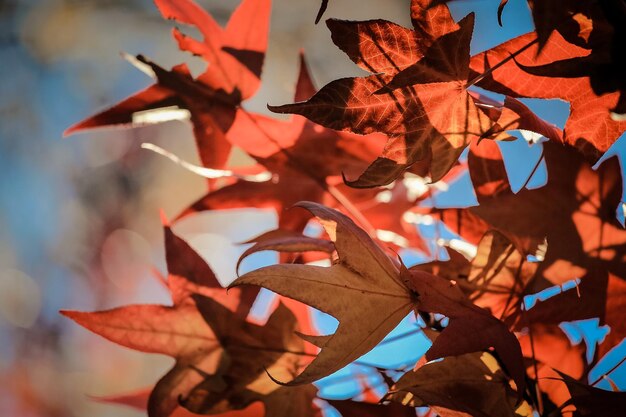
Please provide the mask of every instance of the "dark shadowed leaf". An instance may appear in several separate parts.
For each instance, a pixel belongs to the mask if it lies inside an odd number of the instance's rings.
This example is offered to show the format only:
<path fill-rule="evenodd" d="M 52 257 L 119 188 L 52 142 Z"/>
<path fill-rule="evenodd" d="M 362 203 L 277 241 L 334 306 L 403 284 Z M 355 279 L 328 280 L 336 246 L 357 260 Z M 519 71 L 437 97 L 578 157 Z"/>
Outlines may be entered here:
<path fill-rule="evenodd" d="M 532 410 L 526 402 L 518 403 L 518 394 L 510 387 L 508 379 L 493 356 L 486 352 L 475 352 L 447 358 L 440 361 L 427 363 L 416 370 L 408 372 L 402 376 L 390 390 L 384 399 L 415 407 L 430 406 L 442 417 L 454 416 L 497 417 L 532 416 Z"/>

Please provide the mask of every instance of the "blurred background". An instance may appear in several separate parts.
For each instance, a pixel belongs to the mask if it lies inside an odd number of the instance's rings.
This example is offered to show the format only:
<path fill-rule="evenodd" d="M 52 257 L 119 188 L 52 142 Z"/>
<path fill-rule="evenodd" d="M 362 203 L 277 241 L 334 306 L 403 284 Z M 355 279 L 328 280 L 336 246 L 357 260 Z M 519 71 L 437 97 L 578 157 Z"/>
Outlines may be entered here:
<path fill-rule="evenodd" d="M 145 55 L 167 68 L 185 60 L 197 74 L 203 69 L 202 61 L 179 52 L 170 36 L 171 22 L 163 20 L 150 0 L 0 0 L 0 415 L 12 417 L 139 416 L 144 413 L 92 401 L 89 397 L 116 394 L 153 384 L 171 365 L 171 359 L 129 351 L 91 334 L 58 314 L 59 309 L 98 310 L 133 303 L 167 303 L 167 294 L 150 272 L 153 266 L 165 272 L 159 208 L 171 216 L 203 194 L 205 181 L 156 155 L 140 149 L 141 142 L 153 142 L 193 162 L 198 162 L 189 123 L 173 122 L 130 130 L 108 130 L 62 138 L 62 132 L 70 125 L 150 84 L 151 80 L 120 58 L 120 52 Z M 360 75 L 359 71 L 332 43 L 325 24 L 313 25 L 320 0 L 274 0 L 270 40 L 261 90 L 246 105 L 248 109 L 267 114 L 266 104 L 290 102 L 296 77 L 298 49 L 304 48 L 318 86 L 341 76 Z M 207 214 L 179 226 L 178 231 L 193 242 L 224 282 L 233 278 L 234 265 L 241 248 L 234 244 L 275 226 L 274 215 L 257 210 Z M 533 28 L 525 1 L 511 1 L 504 14 L 505 28 L 497 26 L 495 2 L 469 0 L 452 4 L 456 19 L 473 9 L 478 12 L 473 49 L 474 53 Z M 408 0 L 333 0 L 325 16 L 357 20 L 380 17 L 409 26 Z M 220 23 L 225 23 L 238 0 L 198 0 Z M 548 104 L 534 107 L 541 115 L 561 125 L 567 113 L 567 105 L 555 113 Z"/>

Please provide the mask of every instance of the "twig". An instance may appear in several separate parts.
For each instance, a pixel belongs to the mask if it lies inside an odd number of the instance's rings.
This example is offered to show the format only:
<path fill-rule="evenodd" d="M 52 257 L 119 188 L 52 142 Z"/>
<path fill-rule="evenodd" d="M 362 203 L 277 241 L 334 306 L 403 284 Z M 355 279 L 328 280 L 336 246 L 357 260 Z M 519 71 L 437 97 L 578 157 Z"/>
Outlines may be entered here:
<path fill-rule="evenodd" d="M 467 88 L 479 82 L 499 68 L 505 64 L 537 43 L 538 43 L 538 38 L 531 41 L 506 58 L 501 61 L 483 73 L 477 76 L 473 79 L 468 82 L 465 87 Z"/>

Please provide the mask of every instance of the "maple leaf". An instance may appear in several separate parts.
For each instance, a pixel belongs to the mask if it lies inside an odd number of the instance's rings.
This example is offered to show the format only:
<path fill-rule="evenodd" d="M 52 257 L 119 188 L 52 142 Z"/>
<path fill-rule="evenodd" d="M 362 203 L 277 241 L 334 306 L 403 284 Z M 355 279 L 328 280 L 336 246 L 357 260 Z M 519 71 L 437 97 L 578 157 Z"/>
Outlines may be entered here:
<path fill-rule="evenodd" d="M 547 142 L 541 144 L 548 175 L 546 186 L 535 189 L 523 189 L 516 194 L 510 189 L 502 157 L 498 149 L 493 146 L 487 159 L 471 152 L 468 160 L 472 182 L 476 181 L 479 206 L 468 208 L 469 215 L 463 218 L 468 223 L 461 225 L 460 235 L 465 236 L 464 230 L 469 230 L 472 240 L 476 234 L 475 230 L 487 226 L 505 234 L 522 254 L 532 254 L 547 241 L 547 251 L 540 255 L 545 258 L 541 264 L 541 274 L 556 284 L 580 277 L 594 264 L 621 277 L 626 277 L 626 270 L 623 262 L 626 245 L 626 233 L 615 218 L 615 210 L 621 199 L 621 186 L 619 165 L 615 159 L 607 160 L 595 171 L 574 148 L 556 143 Z M 451 217 L 445 222 L 454 229 L 458 228 L 457 219 Z M 494 144 L 483 141 L 477 148 Z M 472 224 L 478 218 L 477 224 Z"/>
<path fill-rule="evenodd" d="M 582 57 L 574 57 L 536 68 L 527 69 L 531 74 L 552 76 L 556 73 L 565 77 L 589 77 L 591 87 L 597 96 L 609 93 L 616 93 L 619 97 L 616 106 L 611 109 L 611 119 L 618 120 L 626 114 L 626 83 L 622 75 L 626 67 L 626 60 L 621 52 L 621 47 L 626 39 L 626 32 L 623 27 L 626 22 L 626 8 L 621 0 L 594 0 L 576 1 L 572 0 L 560 2 L 552 0 L 536 1 L 533 8 L 533 16 L 536 24 L 540 46 L 548 41 L 552 29 L 556 30 L 569 42 L 589 50 L 589 55 Z"/>
<path fill-rule="evenodd" d="M 427 358 L 432 359 L 486 349 L 493 345 L 521 389 L 525 386 L 518 342 L 504 325 L 484 310 L 470 303 L 451 281 L 420 271 L 410 271 L 392 261 L 363 230 L 359 228 L 345 215 L 315 203 L 301 201 L 300 206 L 312 212 L 324 227 L 334 245 L 339 258 L 330 268 L 305 265 L 283 264 L 266 267 L 247 273 L 233 282 L 230 286 L 253 285 L 265 287 L 287 297 L 293 298 L 338 318 L 339 326 L 334 334 L 329 336 L 302 336 L 308 341 L 320 347 L 321 351 L 303 372 L 285 385 L 297 385 L 311 382 L 342 368 L 373 348 L 413 309 L 447 315 L 451 322 L 427 353 Z"/>
<path fill-rule="evenodd" d="M 469 80 L 469 46 L 473 25 L 473 16 L 468 16 L 457 24 L 452 19 L 446 5 L 439 4 L 432 6 L 428 1 L 414 0 L 411 5 L 411 15 L 414 27 L 410 29 L 382 20 L 355 22 L 332 20 L 327 21 L 334 41 L 358 66 L 376 75 L 359 78 L 345 78 L 331 82 L 306 102 L 280 106 L 269 106 L 275 112 L 301 114 L 314 121 L 331 128 L 363 134 L 380 131 L 390 136 L 383 152 L 357 180 L 347 182 L 354 187 L 370 187 L 390 183 L 419 160 L 422 164 L 420 175 L 429 176 L 435 181 L 443 177 L 472 139 L 487 136 L 493 139 L 504 139 L 503 130 L 520 128 L 522 123 L 532 130 L 546 126 L 520 103 L 507 99 L 502 110 L 491 113 L 482 97 L 466 90 Z M 554 130 L 544 130 L 549 137 L 558 136 Z"/>
<path fill-rule="evenodd" d="M 297 411 L 311 417 L 317 415 L 317 409 L 310 404 L 317 391 L 311 386 L 304 386 L 289 390 L 278 386 L 266 376 L 265 369 L 282 376 L 295 374 L 300 366 L 300 358 L 304 353 L 302 340 L 293 333 L 298 327 L 295 315 L 281 302 L 264 326 L 259 326 L 245 320 L 258 292 L 236 289 L 230 291 L 228 296 L 207 264 L 187 243 L 172 232 L 166 219 L 164 219 L 166 257 L 169 274 L 167 282 L 174 302 L 174 306 L 146 305 L 133 305 L 105 311 L 90 313 L 66 311 L 62 313 L 93 332 L 114 342 L 139 351 L 164 354 L 176 358 L 176 364 L 154 387 L 146 400 L 150 417 L 182 416 L 189 415 L 180 410 L 179 404 L 196 413 L 217 414 L 236 417 L 232 410 L 248 410 L 251 414 L 255 409 L 249 407 L 253 402 L 262 401 L 265 408 L 265 415 L 290 416 Z M 142 402 L 142 395 L 130 395 L 117 400 L 136 405 Z M 255 351 L 255 355 L 249 355 L 250 350 Z"/>
<path fill-rule="evenodd" d="M 297 202 L 305 200 L 315 201 L 340 208 L 347 202 L 354 205 L 364 218 L 359 220 L 371 224 L 383 237 L 390 232 L 396 237 L 403 236 L 402 242 L 391 242 L 394 246 L 403 247 L 409 246 L 427 252 L 427 248 L 414 227 L 403 220 L 401 215 L 414 205 L 416 198 L 410 199 L 406 188 L 401 184 L 394 185 L 393 201 L 397 216 L 392 216 L 389 212 L 390 205 L 375 201 L 379 191 L 358 192 L 342 185 L 340 175 L 344 172 L 357 172 L 364 169 L 367 161 L 375 157 L 381 150 L 385 138 L 381 135 L 370 135 L 365 142 L 361 136 L 345 132 L 337 132 L 315 124 L 300 116 L 293 116 L 291 121 L 285 122 L 246 112 L 239 112 L 228 135 L 230 142 L 244 150 L 274 175 L 271 182 L 251 182 L 240 180 L 233 184 L 207 194 L 194 203 L 177 218 L 186 217 L 198 211 L 250 207 L 274 209 L 279 217 L 279 227 L 285 231 L 300 232 L 309 220 L 309 216 L 298 210 L 286 211 Z M 300 71 L 295 93 L 296 99 L 311 96 L 316 90 L 313 85 L 303 55 L 300 56 Z M 337 192 L 342 199 L 337 202 Z"/>
<path fill-rule="evenodd" d="M 215 90 L 223 90 L 231 95 L 234 91 L 243 99 L 251 97 L 260 86 L 260 76 L 267 44 L 267 37 L 271 4 L 271 0 L 243 0 L 223 30 L 211 16 L 192 0 L 154 0 L 164 18 L 171 19 L 183 24 L 195 26 L 203 36 L 202 42 L 183 34 L 179 29 L 173 29 L 173 35 L 178 43 L 180 49 L 202 57 L 209 65 L 208 70 L 199 76 L 199 80 Z"/>
<path fill-rule="evenodd" d="M 178 359 L 176 365 L 157 383 L 150 396 L 148 407 L 150 416 L 165 417 L 173 413 L 179 405 L 178 396 L 185 395 L 203 379 L 194 368 L 209 372 L 216 369 L 220 361 L 222 348 L 213 330 L 202 316 L 192 298 L 194 294 L 201 294 L 218 299 L 224 304 L 223 310 L 228 311 L 230 316 L 243 320 L 247 315 L 256 296 L 256 291 L 238 291 L 227 296 L 210 267 L 187 243 L 172 232 L 166 219 L 164 219 L 166 258 L 169 275 L 167 282 L 174 306 L 150 305 L 133 305 L 95 313 L 68 311 L 62 313 L 93 332 L 116 343 L 143 352 L 164 354 Z"/>
<path fill-rule="evenodd" d="M 298 233 L 280 229 L 276 229 L 265 233 L 243 243 L 248 244 L 253 243 L 253 245 L 242 254 L 237 264 L 236 270 L 238 271 L 242 260 L 252 254 L 257 252 L 270 250 L 285 253 L 296 253 L 303 257 L 310 252 L 319 252 L 323 254 L 321 257 L 307 256 L 302 263 L 306 263 L 326 258 L 333 253 L 334 249 L 333 243 L 325 239 L 309 237 Z M 294 258 L 286 258 L 287 260 L 281 259 L 282 262 L 295 262 Z"/>
<path fill-rule="evenodd" d="M 582 377 L 585 371 L 584 350 L 583 345 L 573 345 L 563 331 L 555 325 L 534 324 L 529 327 L 528 332 L 519 338 L 524 356 L 532 359 L 532 365 L 528 365 L 528 374 L 537 381 L 538 388 L 547 395 L 550 400 L 558 406 L 564 406 L 561 412 L 565 413 L 573 411 L 566 404 L 570 397 L 567 389 L 558 378 L 560 372 L 565 373 L 574 378 L 578 379 Z"/>
<path fill-rule="evenodd" d="M 64 311 L 62 313 L 87 329 L 118 344 L 143 352 L 164 354 L 177 358 L 181 363 L 176 365 L 163 377 L 152 391 L 148 405 L 149 416 L 168 416 L 179 406 L 178 397 L 184 395 L 196 385 L 202 381 L 202 377 L 193 367 L 205 369 L 209 372 L 218 368 L 221 348 L 212 330 L 206 323 L 193 304 L 186 303 L 173 307 L 154 305 L 133 305 L 111 310 L 91 313 Z"/>
<path fill-rule="evenodd" d="M 510 386 L 509 381 L 494 356 L 486 352 L 476 352 L 445 358 L 441 361 L 427 363 L 414 370 L 405 373 L 382 399 L 416 407 L 429 406 L 441 417 L 511 417 L 532 416 L 532 410 L 526 401 L 518 404 L 518 396 Z"/>
<path fill-rule="evenodd" d="M 417 250 L 426 254 L 430 254 L 430 249 L 418 231 L 416 224 L 410 221 L 411 214 L 415 209 L 417 203 L 427 198 L 431 194 L 429 189 L 419 196 L 412 188 L 412 182 L 418 182 L 421 186 L 426 180 L 408 175 L 396 181 L 383 189 L 357 189 L 341 184 L 337 187 L 352 203 L 362 214 L 376 230 L 376 236 L 377 240 L 393 249 L 409 248 Z"/>
<path fill-rule="evenodd" d="M 412 0 L 411 13 L 414 29 L 410 30 L 386 21 L 347 22 L 331 20 L 327 23 L 333 34 L 333 41 L 361 67 L 377 74 L 360 78 L 345 78 L 331 82 L 306 102 L 269 108 L 276 112 L 301 114 L 314 121 L 330 128 L 364 134 L 381 131 L 390 137 L 383 152 L 357 180 L 348 182 L 353 187 L 370 187 L 390 183 L 417 161 L 427 161 L 428 171 L 433 181 L 439 180 L 457 160 L 462 151 L 472 138 L 482 137 L 494 124 L 475 104 L 465 87 L 469 76 L 469 44 L 473 28 L 473 15 L 466 17 L 457 25 L 452 19 L 446 5 L 429 8 L 425 1 Z"/>
<path fill-rule="evenodd" d="M 267 416 L 292 416 L 296 412 L 311 417 L 315 412 L 311 402 L 317 390 L 309 385 L 291 389 L 277 385 L 272 381 L 266 372 L 270 372 L 283 378 L 289 378 L 296 374 L 303 351 L 303 341 L 294 333 L 298 328 L 296 318 L 290 310 L 281 303 L 269 318 L 265 325 L 260 326 L 241 320 L 233 320 L 233 316 L 229 311 L 210 299 L 199 296 L 194 296 L 200 313 L 214 331 L 224 351 L 220 365 L 224 367 L 216 373 L 206 373 L 202 382 L 194 387 L 180 402 L 184 407 L 195 413 L 206 414 L 244 408 L 254 401 L 263 401 Z"/>
<path fill-rule="evenodd" d="M 626 393 L 606 391 L 583 383 L 578 381 L 564 373 L 559 372 L 560 376 L 570 392 L 572 399 L 568 402 L 575 406 L 578 415 L 586 417 L 618 417 L 622 415 L 626 405 Z"/>
<path fill-rule="evenodd" d="M 477 305 L 489 309 L 494 316 L 503 320 L 520 314 L 521 303 L 528 284 L 535 276 L 538 264 L 529 262 L 522 255 L 506 237 L 495 231 L 491 231 L 484 236 L 478 244 L 477 253 L 471 264 L 469 275 L 467 279 L 468 285 L 469 298 Z"/>
<path fill-rule="evenodd" d="M 563 141 L 576 147 L 585 153 L 590 159 L 595 160 L 610 147 L 613 142 L 626 130 L 626 122 L 613 119 L 609 112 L 616 107 L 620 96 L 619 92 L 595 92 L 589 72 L 582 63 L 593 59 L 589 51 L 565 40 L 559 32 L 554 32 L 539 54 L 536 33 L 530 33 L 520 36 L 472 57 L 470 64 L 473 74 L 488 74 L 477 81 L 477 85 L 492 91 L 515 97 L 528 97 L 552 99 L 557 98 L 568 101 L 571 106 L 571 112 L 565 125 Z M 511 54 L 515 54 L 515 60 L 510 59 Z"/>
<path fill-rule="evenodd" d="M 149 397 L 153 387 L 149 387 L 124 394 L 98 397 L 89 397 L 95 401 L 112 404 L 123 405 L 142 411 L 147 410 Z M 232 410 L 218 415 L 221 417 L 264 417 L 263 403 L 257 402 L 241 410 Z M 191 417 L 198 415 L 179 406 L 169 417 Z"/>
<path fill-rule="evenodd" d="M 609 277 L 608 273 L 600 268 L 592 268 L 589 272 L 580 278 L 580 283 L 573 289 L 565 290 L 545 300 L 539 301 L 526 312 L 518 326 L 526 326 L 530 323 L 557 324 L 562 322 L 589 319 L 598 317 L 601 323 L 606 323 L 605 318 L 607 307 L 607 298 L 612 295 L 608 294 L 607 290 L 610 281 L 620 281 L 615 276 Z"/>
<path fill-rule="evenodd" d="M 305 411 L 304 400 L 310 402 L 315 391 L 309 385 L 295 390 L 288 390 L 273 383 L 265 373 L 266 368 L 283 377 L 296 373 L 303 342 L 293 333 L 296 328 L 295 316 L 281 304 L 271 316 L 265 326 L 259 326 L 245 321 L 223 306 L 211 299 L 196 294 L 194 298 L 196 305 L 188 303 L 172 307 L 149 305 L 136 305 L 96 313 L 62 312 L 67 316 L 92 331 L 114 342 L 140 351 L 165 354 L 177 359 L 176 365 L 156 385 L 150 396 L 148 411 L 150 416 L 169 416 L 179 404 L 179 399 L 184 407 L 196 413 L 221 413 L 233 409 L 241 409 L 256 401 L 264 401 L 267 415 L 290 416 L 296 410 Z M 251 350 L 256 351 L 254 356 L 248 355 Z"/>
<path fill-rule="evenodd" d="M 172 32 L 181 49 L 203 57 L 208 63 L 207 70 L 197 78 L 193 78 L 184 64 L 176 66 L 170 72 L 138 56 L 154 75 L 158 82 L 127 98 L 118 104 L 68 128 L 65 135 L 88 129 L 117 125 L 133 124 L 133 114 L 173 106 L 189 109 L 200 158 L 205 166 L 219 168 L 224 166 L 230 153 L 231 146 L 223 135 L 232 124 L 237 106 L 257 90 L 267 42 L 270 7 L 270 0 L 243 0 L 225 29 L 220 28 L 210 15 L 191 0 L 157 0 L 157 5 L 163 16 L 187 24 L 196 26 L 205 39 L 201 42 L 185 35 L 177 29 Z"/>
<path fill-rule="evenodd" d="M 598 346 L 598 357 L 602 357 L 610 350 L 621 342 L 626 336 L 626 329 L 623 312 L 626 305 L 626 283 L 624 279 L 608 273 L 600 267 L 591 268 L 585 276 L 581 277 L 581 281 L 575 289 L 569 289 L 536 304 L 526 313 L 524 319 L 519 325 L 528 325 L 528 323 L 558 324 L 562 322 L 598 318 L 600 323 L 609 326 L 610 332 Z"/>
<path fill-rule="evenodd" d="M 286 122 L 239 110 L 228 134 L 229 141 L 242 149 L 273 173 L 272 181 L 254 182 L 240 181 L 207 194 L 194 203 L 177 218 L 183 217 L 198 211 L 247 207 L 273 208 L 279 216 L 279 227 L 286 230 L 300 232 L 308 221 L 308 217 L 297 211 L 285 211 L 299 201 L 308 200 L 327 202 L 332 198 L 327 192 L 330 184 L 337 183 L 343 170 L 361 170 L 365 165 L 365 160 L 374 156 L 381 149 L 383 137 L 372 137 L 371 141 L 364 143 L 361 137 L 324 128 L 297 116 Z M 310 96 L 315 90 L 303 55 L 300 55 L 300 69 L 295 94 L 299 98 Z"/>
<path fill-rule="evenodd" d="M 397 267 L 375 244 L 363 230 L 358 228 L 350 219 L 334 211 L 313 203 L 299 204 L 316 215 L 335 245 L 340 261 L 330 268 L 301 265 L 280 264 L 247 273 L 233 282 L 231 287 L 247 284 L 264 286 L 280 294 L 303 302 L 339 318 L 339 327 L 333 336 L 324 341 L 321 352 L 315 359 L 290 385 L 312 382 L 343 367 L 371 349 L 413 309 L 413 296 L 400 279 Z M 363 312 L 359 305 L 366 306 L 369 311 L 377 311 L 377 317 L 367 321 L 367 326 L 354 326 L 349 324 L 363 319 Z M 352 300 L 353 307 L 346 309 L 346 300 Z M 319 297 L 320 293 L 330 294 L 334 297 Z M 357 302 L 359 295 L 364 302 Z"/>
<path fill-rule="evenodd" d="M 624 314 L 626 303 L 626 283 L 622 277 L 617 277 L 610 273 L 606 291 L 606 301 L 604 321 L 610 326 L 611 332 L 600 345 L 598 349 L 598 355 L 602 357 L 626 338 L 626 321 L 624 318 Z"/>
<path fill-rule="evenodd" d="M 177 359 L 176 365 L 157 384 L 151 392 L 148 406 L 149 416 L 170 416 L 177 408 L 181 397 L 185 399 L 184 406 L 195 412 L 223 413 L 229 410 L 246 408 L 253 401 L 263 401 L 267 415 L 290 416 L 296 410 L 303 412 L 309 407 L 311 417 L 316 411 L 309 405 L 316 391 L 308 385 L 295 390 L 286 390 L 274 384 L 265 373 L 266 368 L 279 375 L 296 373 L 303 342 L 293 334 L 297 324 L 294 315 L 281 303 L 264 327 L 245 322 L 245 318 L 253 300 L 238 297 L 239 291 L 224 300 L 228 308 L 200 293 L 221 299 L 226 296 L 224 289 L 216 289 L 219 285 L 213 273 L 195 252 L 181 239 L 177 237 L 166 227 L 166 246 L 168 252 L 169 284 L 176 304 L 172 307 L 153 305 L 135 305 L 96 313 L 64 312 L 62 313 L 92 331 L 114 342 L 140 351 L 165 354 Z M 185 278 L 176 274 L 184 274 L 191 286 L 180 284 Z M 259 350 L 253 357 L 247 354 L 250 349 Z"/>
<path fill-rule="evenodd" d="M 540 267 L 540 263 L 527 261 L 509 240 L 502 234 L 491 229 L 483 237 L 478 244 L 476 255 L 470 263 L 452 250 L 450 261 L 437 261 L 415 266 L 410 269 L 430 271 L 451 280 L 457 281 L 473 303 L 489 310 L 492 314 L 520 331 L 534 323 L 551 324 L 556 325 L 566 321 L 581 320 L 598 317 L 601 322 L 615 327 L 613 341 L 604 346 L 605 351 L 614 346 L 621 337 L 623 329 L 619 312 L 624 302 L 621 280 L 613 276 L 607 278 L 607 273 L 594 267 L 585 276 L 581 277 L 581 283 L 574 289 L 566 290 L 545 300 L 538 301 L 531 307 L 522 307 L 524 297 L 551 286 L 537 271 Z M 610 323 L 605 320 L 605 316 L 610 317 Z"/>
<path fill-rule="evenodd" d="M 619 99 L 612 111 L 611 117 L 615 120 L 623 119 L 626 109 L 626 83 L 623 76 L 626 64 L 621 48 L 626 40 L 626 8 L 622 0 L 529 0 L 536 31 L 540 52 L 548 42 L 553 31 L 557 31 L 566 41 L 591 51 L 588 56 L 565 59 L 546 66 L 542 69 L 532 69 L 531 73 L 538 75 L 554 76 L 555 72 L 561 76 L 588 77 L 594 92 L 599 96 L 611 92 L 619 92 Z M 501 25 L 501 13 L 508 0 L 502 0 L 497 14 Z"/>
<path fill-rule="evenodd" d="M 162 213 L 162 220 L 164 227 L 164 241 L 168 278 L 166 282 L 174 305 L 179 305 L 190 301 L 190 297 L 195 294 L 200 294 L 217 300 L 237 314 L 240 318 L 245 318 L 257 296 L 258 292 L 246 290 L 231 292 L 227 298 L 225 292 L 215 274 L 206 262 L 185 240 L 174 234 L 169 223 Z"/>
<path fill-rule="evenodd" d="M 542 144 L 548 175 L 546 186 L 533 190 L 523 189 L 515 195 L 510 189 L 501 154 L 496 145 L 489 142 L 483 142 L 476 147 L 471 148 L 468 160 L 470 174 L 480 205 L 464 211 L 463 217 L 444 216 L 444 222 L 463 236 L 473 239 L 482 228 L 495 227 L 514 242 L 516 250 L 522 253 L 533 253 L 545 238 L 548 250 L 540 255 L 545 258 L 540 264 L 532 288 L 525 289 L 525 294 L 578 278 L 582 281 L 577 291 L 570 290 L 539 303 L 527 312 L 529 322 L 555 323 L 597 317 L 614 329 L 601 348 L 604 353 L 621 340 L 624 330 L 623 317 L 620 313 L 624 302 L 623 278 L 625 273 L 623 259 L 626 246 L 626 234 L 615 218 L 613 210 L 621 199 L 620 170 L 615 160 L 608 160 L 595 172 L 573 148 L 549 142 Z M 521 326 L 529 324 L 522 321 Z"/>
<path fill-rule="evenodd" d="M 537 279 L 536 273 L 539 263 L 528 262 L 509 240 L 500 232 L 493 230 L 488 230 L 483 236 L 478 243 L 475 255 L 470 262 L 462 255 L 449 248 L 450 260 L 446 261 L 435 261 L 414 266 L 410 270 L 421 270 L 431 272 L 457 282 L 464 292 L 473 303 L 491 312 L 491 314 L 509 324 L 519 323 L 522 312 L 522 298 L 529 293 L 529 285 Z"/>
<path fill-rule="evenodd" d="M 625 304 L 626 285 L 623 280 L 607 272 L 604 266 L 595 262 L 590 263 L 587 271 L 563 263 L 558 269 L 558 277 L 553 273 L 554 268 L 546 268 L 541 264 L 522 261 L 519 251 L 500 233 L 491 231 L 480 241 L 476 258 L 472 262 L 470 272 L 465 272 L 465 265 L 441 263 L 440 270 L 446 271 L 445 276 L 451 279 L 468 279 L 467 291 L 471 300 L 477 305 L 487 308 L 519 330 L 537 323 L 547 325 L 599 317 L 601 323 L 610 326 L 611 332 L 599 346 L 599 356 L 603 355 L 620 342 L 626 334 L 626 329 L 623 325 L 623 308 Z M 580 283 L 573 289 L 566 290 L 545 300 L 539 301 L 527 311 L 520 310 L 523 297 L 549 287 L 552 283 L 544 277 L 561 282 L 568 279 L 580 278 Z"/>

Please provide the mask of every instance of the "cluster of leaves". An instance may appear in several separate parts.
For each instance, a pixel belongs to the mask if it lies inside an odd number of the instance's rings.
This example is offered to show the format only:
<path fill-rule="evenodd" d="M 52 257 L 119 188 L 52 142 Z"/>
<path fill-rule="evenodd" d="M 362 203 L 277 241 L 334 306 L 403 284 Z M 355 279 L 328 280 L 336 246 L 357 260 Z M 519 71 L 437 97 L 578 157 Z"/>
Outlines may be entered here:
<path fill-rule="evenodd" d="M 64 311 L 65 316 L 111 341 L 140 351 L 170 355 L 177 360 L 173 368 L 151 389 L 107 400 L 146 407 L 151 417 L 198 414 L 289 416 L 319 416 L 314 382 L 346 366 L 375 347 L 412 311 L 433 342 L 423 359 L 397 379 L 380 369 L 389 391 L 382 399 L 365 396 L 365 401 L 327 401 L 344 416 L 415 416 L 415 407 L 426 407 L 440 416 L 517 416 L 544 415 L 619 416 L 626 407 L 625 394 L 600 390 L 583 382 L 592 366 L 626 336 L 623 311 L 626 300 L 626 233 L 614 215 L 623 203 L 620 166 L 610 158 L 595 170 L 591 168 L 626 129 L 624 58 L 618 51 L 624 40 L 626 6 L 622 0 L 530 1 L 537 30 L 473 56 L 469 53 L 474 21 L 472 13 L 456 23 L 444 1 L 411 0 L 411 29 L 381 19 L 361 22 L 327 20 L 333 42 L 370 76 L 338 79 L 316 91 L 302 57 L 294 104 L 270 107 L 274 112 L 294 114 L 285 122 L 247 111 L 241 104 L 257 91 L 266 48 L 270 0 L 243 0 L 224 29 L 191 0 L 154 0 L 163 16 L 199 30 L 201 41 L 174 29 L 179 48 L 205 59 L 207 70 L 195 78 L 184 64 L 167 70 L 140 55 L 133 61 L 155 78 L 155 84 L 69 129 L 67 133 L 114 125 L 138 125 L 138 116 L 176 107 L 189 113 L 202 166 L 194 166 L 152 145 L 147 146 L 208 178 L 207 193 L 177 216 L 175 221 L 204 211 L 249 207 L 275 210 L 279 227 L 254 239 L 242 258 L 263 250 L 281 251 L 281 264 L 256 269 L 234 280 L 227 294 L 203 259 L 164 222 L 168 277 L 163 279 L 172 296 L 172 306 L 138 305 L 91 313 Z M 477 248 L 474 253 L 447 248 L 449 260 L 434 260 L 407 268 L 394 251 L 410 249 L 429 255 L 431 246 L 419 235 L 416 221 L 432 218 Z M 512 140 L 515 129 L 543 138 L 541 157 L 520 190 L 514 191 L 497 141 Z M 425 204 L 439 185 L 449 183 L 468 172 L 479 204 L 469 208 L 436 208 Z M 572 344 L 558 324 L 594 317 L 611 331 L 599 347 Z M 517 98 L 562 98 L 572 106 L 564 131 L 542 120 Z M 281 301 L 263 325 L 247 318 L 260 286 L 276 292 Z M 333 335 L 315 334 L 307 305 L 334 316 L 340 323 Z M 574 280 L 577 287 L 528 306 L 524 297 Z M 243 168 L 227 166 L 233 148 L 247 153 L 256 163 Z M 527 185 L 541 162 L 548 172 L 547 184 L 533 190 Z M 303 234 L 310 220 L 323 226 L 317 236 Z M 476 90 L 474 86 L 505 96 L 502 103 Z"/>

